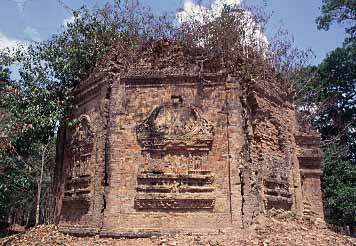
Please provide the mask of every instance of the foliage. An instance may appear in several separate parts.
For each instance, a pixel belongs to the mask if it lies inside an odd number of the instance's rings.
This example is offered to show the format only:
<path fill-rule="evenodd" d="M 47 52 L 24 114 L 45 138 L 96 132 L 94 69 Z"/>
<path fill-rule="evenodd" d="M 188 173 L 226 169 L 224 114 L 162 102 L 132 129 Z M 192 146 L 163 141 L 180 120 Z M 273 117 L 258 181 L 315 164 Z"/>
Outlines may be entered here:
<path fill-rule="evenodd" d="M 153 38 L 163 34 L 163 27 L 166 23 L 164 17 L 155 17 L 149 10 L 137 3 L 129 1 L 121 1 L 117 0 L 113 5 L 106 4 L 104 8 L 91 10 L 85 7 L 73 12 L 74 18 L 74 23 L 69 23 L 64 27 L 64 31 L 48 40 L 36 46 L 36 54 L 30 55 L 33 57 L 38 57 L 45 62 L 49 69 L 52 79 L 56 81 L 60 81 L 61 89 L 66 86 L 72 88 L 87 77 L 100 60 L 111 48 L 114 44 L 119 42 L 128 46 L 128 48 L 134 46 L 143 38 Z"/>
<path fill-rule="evenodd" d="M 322 135 L 330 139 L 338 140 L 342 144 L 348 144 L 350 148 L 350 156 L 355 162 L 355 151 L 356 133 L 354 130 L 356 126 L 356 44 L 343 48 L 338 48 L 329 55 L 319 67 L 319 86 L 323 89 L 321 89 L 317 99 L 320 102 L 328 101 L 329 106 L 322 111 L 319 118 L 316 123 L 318 125 Z"/>
<path fill-rule="evenodd" d="M 321 9 L 322 15 L 318 17 L 316 21 L 319 29 L 329 30 L 330 26 L 333 22 L 337 22 L 337 23 L 346 25 L 346 32 L 351 36 L 345 41 L 350 42 L 355 41 L 356 35 L 356 24 L 355 26 L 356 18 L 356 0 L 323 0 L 323 4 Z"/>
<path fill-rule="evenodd" d="M 299 75 L 294 78 L 297 90 L 296 96 L 296 100 L 299 110 L 304 111 L 305 115 L 314 126 L 321 132 L 323 147 L 326 156 L 324 162 L 324 172 L 322 180 L 322 186 L 324 197 L 324 205 L 327 212 L 325 217 L 329 222 L 344 226 L 349 225 L 351 230 L 355 230 L 356 226 L 356 172 L 356 64 L 356 43 L 352 43 L 342 48 L 338 48 L 329 54 L 325 60 L 318 66 L 307 67 L 300 71 Z"/>
<path fill-rule="evenodd" d="M 321 89 L 317 99 L 327 105 L 315 122 L 324 138 L 328 144 L 337 143 L 343 150 L 333 148 L 333 145 L 326 150 L 327 156 L 325 162 L 325 172 L 322 184 L 323 184 L 325 203 L 325 207 L 331 211 L 330 216 L 327 218 L 332 222 L 344 225 L 348 225 L 354 230 L 356 227 L 356 169 L 356 44 L 342 48 L 339 48 L 332 52 L 319 67 L 320 85 Z"/>
<path fill-rule="evenodd" d="M 322 182 L 322 187 L 324 195 L 324 203 L 326 210 L 326 215 L 329 222 L 341 225 L 348 225 L 355 230 L 356 222 L 356 163 L 350 160 L 343 155 L 344 149 L 336 144 L 332 144 L 324 148 L 325 158 L 324 176 Z"/>
<path fill-rule="evenodd" d="M 287 30 L 280 27 L 275 34 L 275 35 L 268 39 L 264 31 L 270 19 L 271 15 L 267 13 L 262 9 L 258 7 L 245 7 L 243 8 L 239 5 L 225 5 L 217 15 L 209 9 L 203 9 L 198 18 L 194 16 L 187 20 L 177 29 L 175 38 L 181 43 L 194 49 L 200 49 L 206 57 L 219 57 L 226 68 L 231 71 L 244 71 L 241 73 L 250 78 L 259 79 L 269 79 L 273 80 L 277 77 L 281 86 L 289 86 L 284 82 L 297 70 L 308 62 L 311 54 L 310 50 L 304 51 L 296 48 Z"/>
<path fill-rule="evenodd" d="M 300 110 L 304 110 L 307 116 L 313 124 L 317 126 L 326 143 L 340 142 L 344 144 L 348 143 L 352 145 L 356 136 L 353 130 L 355 126 L 356 106 L 356 45 L 350 45 L 342 48 L 338 48 L 329 54 L 327 58 L 322 63 L 317 66 L 309 66 L 299 71 L 293 79 L 295 84 L 296 96 L 295 101 Z"/>
<path fill-rule="evenodd" d="M 0 81 L 4 81 L 4 82 L 9 80 L 10 78 L 10 73 L 8 68 L 4 68 L 3 66 L 0 66 Z"/>

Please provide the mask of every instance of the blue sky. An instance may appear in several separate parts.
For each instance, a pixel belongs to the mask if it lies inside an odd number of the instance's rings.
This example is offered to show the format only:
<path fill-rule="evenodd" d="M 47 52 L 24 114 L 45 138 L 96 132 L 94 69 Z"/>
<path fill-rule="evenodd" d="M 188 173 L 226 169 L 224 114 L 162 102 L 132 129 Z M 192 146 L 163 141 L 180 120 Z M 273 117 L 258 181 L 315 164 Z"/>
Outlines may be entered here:
<path fill-rule="evenodd" d="M 102 5 L 109 0 L 0 0 L 0 47 L 7 45 L 12 45 L 17 41 L 31 42 L 43 40 L 48 38 L 53 34 L 61 31 L 64 20 L 71 18 L 71 11 L 65 8 L 65 4 L 72 9 L 76 9 L 85 4 L 89 6 Z M 244 4 L 253 5 L 267 3 L 267 11 L 273 12 L 273 14 L 268 32 L 273 32 L 281 21 L 293 36 L 298 47 L 304 49 L 312 48 L 317 58 L 312 61 L 315 65 L 324 59 L 327 53 L 336 48 L 341 46 L 345 36 L 344 30 L 342 26 L 334 26 L 327 32 L 317 30 L 315 19 L 320 13 L 321 0 L 243 0 Z M 160 12 L 166 11 L 170 12 L 174 12 L 183 7 L 184 2 L 190 0 L 142 0 L 141 2 L 150 7 L 155 11 Z M 235 0 L 225 0 L 230 2 Z"/>

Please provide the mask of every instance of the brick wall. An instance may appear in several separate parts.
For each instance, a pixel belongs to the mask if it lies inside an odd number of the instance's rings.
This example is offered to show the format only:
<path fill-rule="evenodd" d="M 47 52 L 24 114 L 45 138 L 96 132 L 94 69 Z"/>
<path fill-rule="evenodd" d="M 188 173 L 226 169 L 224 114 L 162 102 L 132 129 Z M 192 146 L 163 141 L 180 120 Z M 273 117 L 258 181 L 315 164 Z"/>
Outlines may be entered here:
<path fill-rule="evenodd" d="M 155 232 L 213 232 L 235 228 L 245 228 L 254 223 L 256 217 L 270 208 L 289 210 L 301 216 L 323 217 L 320 187 L 320 164 L 322 155 L 318 146 L 317 133 L 308 131 L 299 124 L 292 105 L 283 89 L 274 81 L 255 81 L 246 79 L 238 73 L 224 71 L 220 68 L 210 66 L 208 70 L 200 71 L 202 66 L 198 58 L 194 59 L 172 45 L 167 44 L 155 55 L 147 51 L 138 54 L 137 63 L 124 64 L 115 50 L 101 68 L 79 86 L 76 93 L 78 109 L 71 118 L 80 120 L 73 128 L 63 127 L 58 162 L 58 210 L 60 227 L 63 231 L 82 234 L 123 235 L 142 235 Z"/>

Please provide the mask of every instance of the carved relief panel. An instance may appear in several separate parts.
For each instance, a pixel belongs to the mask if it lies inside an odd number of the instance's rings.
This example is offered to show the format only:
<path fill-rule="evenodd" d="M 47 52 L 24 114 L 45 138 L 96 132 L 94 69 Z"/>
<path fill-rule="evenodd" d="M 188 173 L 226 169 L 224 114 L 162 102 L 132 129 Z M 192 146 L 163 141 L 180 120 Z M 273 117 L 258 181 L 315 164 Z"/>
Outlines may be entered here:
<path fill-rule="evenodd" d="M 282 159 L 272 158 L 269 164 L 269 171 L 265 175 L 263 184 L 264 184 L 264 193 L 266 200 L 265 205 L 268 210 L 273 208 L 278 209 L 290 210 L 293 202 L 292 197 L 292 193 L 290 192 L 288 178 L 288 170 L 285 164 L 285 160 Z"/>
<path fill-rule="evenodd" d="M 214 188 L 214 176 L 207 166 L 209 151 L 211 150 L 214 137 L 214 129 L 211 123 L 201 117 L 196 109 L 184 104 L 181 97 L 172 97 L 172 102 L 156 107 L 151 113 L 143 122 L 137 125 L 136 130 L 138 143 L 140 144 L 145 161 L 140 164 L 137 180 L 137 193 L 135 199 L 135 208 L 138 210 L 161 210 L 170 209 L 174 210 L 195 209 L 213 209 L 215 203 Z"/>
<path fill-rule="evenodd" d="M 93 147 L 94 135 L 90 122 L 90 118 L 86 115 L 82 115 L 79 119 L 79 123 L 76 128 L 72 136 L 71 146 L 72 162 L 72 177 L 78 177 L 85 176 L 89 175 L 89 164 L 92 152 Z"/>
<path fill-rule="evenodd" d="M 94 133 L 91 125 L 89 116 L 85 115 L 79 116 L 79 122 L 78 124 L 71 134 L 69 145 L 66 149 L 70 160 L 69 166 L 69 170 L 66 182 L 65 193 L 65 197 L 70 198 L 85 198 L 89 192 L 90 174 L 90 162 L 92 155 L 94 140 Z"/>

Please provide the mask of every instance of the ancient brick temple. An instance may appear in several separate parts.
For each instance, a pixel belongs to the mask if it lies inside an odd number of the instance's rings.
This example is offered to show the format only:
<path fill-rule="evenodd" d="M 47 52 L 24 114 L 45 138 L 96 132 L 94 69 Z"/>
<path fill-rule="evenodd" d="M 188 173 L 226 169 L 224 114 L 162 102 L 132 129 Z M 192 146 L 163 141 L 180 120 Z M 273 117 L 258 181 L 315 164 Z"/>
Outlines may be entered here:
<path fill-rule="evenodd" d="M 323 218 L 323 212 L 320 182 L 322 154 L 319 147 L 319 136 L 305 124 L 298 122 L 294 107 L 285 92 L 274 79 L 248 79 L 239 71 L 229 72 L 223 68 L 218 59 L 207 59 L 174 43 L 162 40 L 143 45 L 130 57 L 126 57 L 120 48 L 114 48 L 111 54 L 93 73 L 89 78 L 81 83 L 75 93 L 77 108 L 72 117 L 79 122 L 73 127 L 62 127 L 58 149 L 58 217 L 60 229 L 66 232 L 81 234 L 98 234 L 104 236 L 142 236 L 154 233 L 194 232 L 203 233 L 236 228 L 243 229 L 254 223 L 255 217 L 273 208 L 293 211 L 297 216 L 307 216 L 313 218 Z"/>

